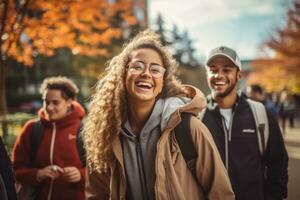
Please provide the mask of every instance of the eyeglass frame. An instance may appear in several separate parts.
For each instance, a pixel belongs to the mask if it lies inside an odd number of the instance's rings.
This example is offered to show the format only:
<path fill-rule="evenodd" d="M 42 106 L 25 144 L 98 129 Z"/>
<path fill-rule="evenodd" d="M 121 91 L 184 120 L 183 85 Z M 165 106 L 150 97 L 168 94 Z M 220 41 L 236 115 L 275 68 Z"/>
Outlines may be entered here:
<path fill-rule="evenodd" d="M 167 69 L 160 65 L 153 63 L 154 64 L 149 64 L 147 68 L 147 64 L 142 61 L 137 60 L 139 61 L 130 62 L 126 65 L 126 67 L 127 65 L 126 70 L 132 74 L 137 75 L 139 75 L 145 72 L 146 69 L 148 69 L 152 77 L 157 79 L 163 77 Z M 152 71 L 151 73 L 151 69 L 153 66 L 160 67 L 158 68 L 162 69 L 162 73 L 160 73 L 158 74 L 160 76 L 157 76 L 157 74 L 154 74 L 153 73 Z M 138 63 L 142 65 L 140 66 L 142 69 L 143 70 L 139 71 L 133 67 L 130 67 L 131 64 L 136 64 L 134 63 Z M 144 67 L 141 67 L 142 66 Z"/>

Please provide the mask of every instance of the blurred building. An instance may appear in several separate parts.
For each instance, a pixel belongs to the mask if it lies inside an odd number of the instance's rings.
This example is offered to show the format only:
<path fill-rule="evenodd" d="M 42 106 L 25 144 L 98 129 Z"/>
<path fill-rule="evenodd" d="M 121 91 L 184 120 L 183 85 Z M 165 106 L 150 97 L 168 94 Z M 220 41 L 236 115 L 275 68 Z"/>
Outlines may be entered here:
<path fill-rule="evenodd" d="M 247 59 L 249 60 L 241 60 L 242 66 L 242 78 L 239 82 L 239 87 L 244 93 L 246 90 L 247 84 L 247 80 L 250 75 L 253 71 L 252 65 L 253 61 L 254 60 Z"/>
<path fill-rule="evenodd" d="M 133 12 L 138 21 L 138 22 L 141 26 L 142 27 L 148 27 L 148 0 L 133 0 Z"/>
<path fill-rule="evenodd" d="M 127 40 L 137 34 L 139 31 L 144 29 L 148 27 L 148 0 L 132 0 L 133 15 L 134 15 L 137 21 L 138 22 L 134 25 L 132 26 L 128 26 L 126 23 L 123 27 L 123 39 L 126 40 Z"/>
<path fill-rule="evenodd" d="M 132 5 L 133 9 L 133 13 L 137 20 L 139 25 L 141 25 L 143 27 L 148 27 L 148 0 L 131 0 Z M 119 0 L 108 0 L 109 3 L 112 4 L 118 1 Z"/>

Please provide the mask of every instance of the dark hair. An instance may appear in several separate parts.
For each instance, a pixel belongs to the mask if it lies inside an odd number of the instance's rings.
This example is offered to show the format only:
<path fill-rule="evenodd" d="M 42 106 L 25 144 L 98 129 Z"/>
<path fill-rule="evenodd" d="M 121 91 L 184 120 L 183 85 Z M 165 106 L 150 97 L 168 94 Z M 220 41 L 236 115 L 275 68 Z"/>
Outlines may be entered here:
<path fill-rule="evenodd" d="M 256 84 L 254 84 L 250 86 L 251 90 L 251 92 L 256 92 L 260 94 L 263 94 L 263 89 L 260 85 Z"/>
<path fill-rule="evenodd" d="M 43 95 L 47 89 L 56 89 L 61 91 L 62 93 L 63 98 L 66 99 L 66 100 L 71 98 L 71 99 L 75 100 L 76 98 L 76 96 L 79 90 L 77 86 L 76 86 L 74 82 L 66 77 L 60 76 L 56 76 L 58 77 L 52 77 L 44 79 L 40 89 L 40 93 Z"/>

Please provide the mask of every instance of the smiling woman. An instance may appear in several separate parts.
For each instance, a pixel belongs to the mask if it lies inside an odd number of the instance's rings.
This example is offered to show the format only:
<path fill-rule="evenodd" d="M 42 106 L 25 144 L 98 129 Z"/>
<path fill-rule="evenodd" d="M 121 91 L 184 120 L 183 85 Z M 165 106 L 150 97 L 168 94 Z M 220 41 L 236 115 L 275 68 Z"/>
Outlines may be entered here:
<path fill-rule="evenodd" d="M 112 59 L 107 69 L 108 73 L 99 83 L 90 105 L 90 111 L 84 129 L 84 138 L 87 151 L 88 173 L 86 192 L 86 199 L 129 199 L 134 200 L 147 199 L 151 200 L 158 199 L 204 199 L 204 197 L 218 199 L 234 199 L 234 197 L 227 174 L 212 140 L 208 135 L 207 130 L 195 116 L 205 105 L 205 100 L 203 94 L 192 86 L 181 85 L 174 75 L 177 64 L 167 47 L 162 45 L 159 36 L 151 31 L 147 30 L 137 35 L 133 40 L 126 45 L 121 53 Z M 192 115 L 190 123 L 191 127 L 191 134 L 198 156 L 195 164 L 197 181 L 189 170 L 175 138 L 174 129 L 181 120 L 181 113 L 188 113 Z"/>
<path fill-rule="evenodd" d="M 127 92 L 128 98 L 129 107 L 132 108 L 136 107 L 139 104 L 143 104 L 144 109 L 151 110 L 155 102 L 156 98 L 162 90 L 163 82 L 163 77 L 165 70 L 162 66 L 163 65 L 161 56 L 153 49 L 142 48 L 144 49 L 137 49 L 131 53 L 131 59 L 129 63 L 127 72 L 125 80 L 125 87 Z M 143 124 L 138 124 L 140 125 L 136 131 L 139 132 L 141 129 Z M 131 121 L 133 126 L 137 126 L 135 121 Z M 148 65 L 148 67 L 145 66 Z"/>

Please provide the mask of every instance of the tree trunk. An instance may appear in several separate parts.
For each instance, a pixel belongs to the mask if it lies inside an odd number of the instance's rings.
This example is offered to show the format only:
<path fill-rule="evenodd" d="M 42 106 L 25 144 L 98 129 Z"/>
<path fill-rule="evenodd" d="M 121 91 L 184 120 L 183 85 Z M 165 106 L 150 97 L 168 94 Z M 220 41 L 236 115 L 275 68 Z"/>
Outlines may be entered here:
<path fill-rule="evenodd" d="M 0 60 L 0 121 L 2 129 L 3 138 L 5 141 L 5 139 L 8 134 L 8 127 L 7 114 L 8 112 L 6 98 L 6 93 L 5 84 L 7 68 L 7 64 L 2 60 Z"/>

